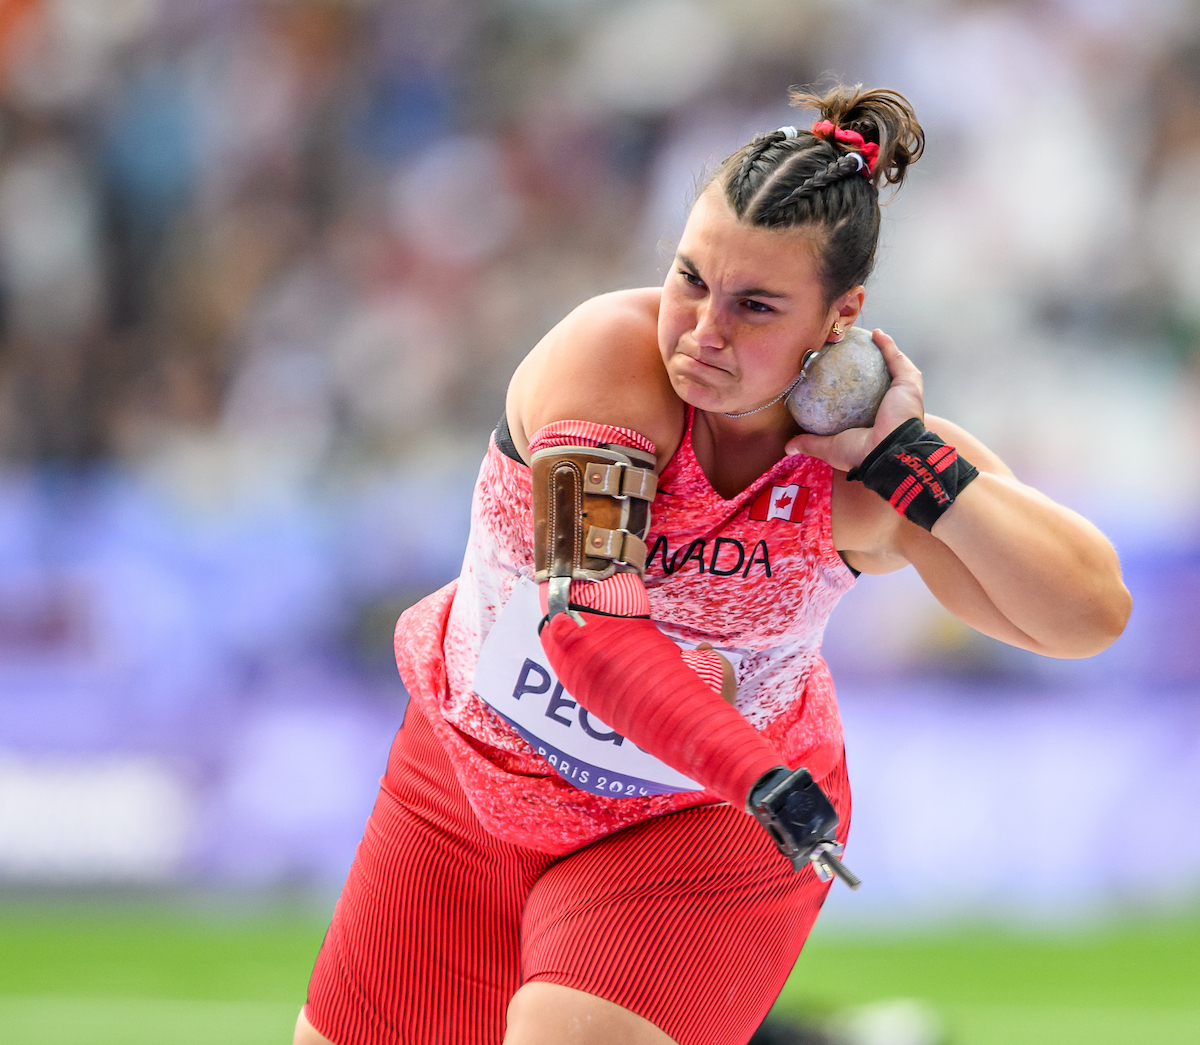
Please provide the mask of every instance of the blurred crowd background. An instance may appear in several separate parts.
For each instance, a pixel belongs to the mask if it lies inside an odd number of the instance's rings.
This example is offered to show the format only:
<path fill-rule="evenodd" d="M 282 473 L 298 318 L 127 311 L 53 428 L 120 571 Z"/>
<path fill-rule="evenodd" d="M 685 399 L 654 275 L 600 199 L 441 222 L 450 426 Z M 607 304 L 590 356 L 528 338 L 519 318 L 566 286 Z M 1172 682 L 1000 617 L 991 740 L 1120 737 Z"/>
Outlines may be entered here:
<path fill-rule="evenodd" d="M 890 204 L 863 322 L 886 328 L 926 374 L 928 407 L 973 429 L 1026 479 L 1093 518 L 1119 547 L 1137 606 L 1128 633 L 1107 654 L 1086 663 L 1045 662 L 976 637 L 938 608 L 911 573 L 862 581 L 833 616 L 826 649 L 841 691 L 857 797 L 853 865 L 871 887 L 832 904 L 834 918 L 991 910 L 1086 911 L 1193 903 L 1200 879 L 1200 301 L 1200 14 L 1188 0 L 2 0 L 0 21 L 0 886 L 135 883 L 336 889 L 348 865 L 405 701 L 389 652 L 398 611 L 458 573 L 472 482 L 515 363 L 569 309 L 599 291 L 660 282 L 699 178 L 754 133 L 809 118 L 786 108 L 786 88 L 834 76 L 907 93 L 928 133 L 927 154 Z"/>

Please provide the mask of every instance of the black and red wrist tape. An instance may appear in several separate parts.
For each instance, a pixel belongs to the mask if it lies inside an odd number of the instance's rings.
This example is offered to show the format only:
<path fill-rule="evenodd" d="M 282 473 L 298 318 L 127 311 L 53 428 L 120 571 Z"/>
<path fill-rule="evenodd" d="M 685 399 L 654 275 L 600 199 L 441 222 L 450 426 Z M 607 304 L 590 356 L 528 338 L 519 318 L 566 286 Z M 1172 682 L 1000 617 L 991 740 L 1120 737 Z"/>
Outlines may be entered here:
<path fill-rule="evenodd" d="M 947 444 L 936 434 L 926 429 L 920 419 L 912 418 L 895 429 L 855 468 L 846 475 L 848 480 L 859 480 L 890 503 L 901 514 L 928 531 L 953 503 L 958 493 L 979 475 L 978 470 L 958 454 L 956 448 Z"/>

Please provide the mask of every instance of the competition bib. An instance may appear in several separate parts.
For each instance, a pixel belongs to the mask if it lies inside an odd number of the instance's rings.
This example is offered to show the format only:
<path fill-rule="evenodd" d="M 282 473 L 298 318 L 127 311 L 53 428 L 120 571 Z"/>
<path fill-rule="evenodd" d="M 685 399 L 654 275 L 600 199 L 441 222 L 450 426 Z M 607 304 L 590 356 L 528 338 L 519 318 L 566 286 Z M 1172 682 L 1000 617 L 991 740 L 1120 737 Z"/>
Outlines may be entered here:
<path fill-rule="evenodd" d="M 473 691 L 513 727 L 565 780 L 590 793 L 615 797 L 634 797 L 703 790 L 700 785 L 648 754 L 577 704 L 555 675 L 540 643 L 537 628 L 542 616 L 537 584 L 523 577 L 492 628 L 477 660 Z"/>

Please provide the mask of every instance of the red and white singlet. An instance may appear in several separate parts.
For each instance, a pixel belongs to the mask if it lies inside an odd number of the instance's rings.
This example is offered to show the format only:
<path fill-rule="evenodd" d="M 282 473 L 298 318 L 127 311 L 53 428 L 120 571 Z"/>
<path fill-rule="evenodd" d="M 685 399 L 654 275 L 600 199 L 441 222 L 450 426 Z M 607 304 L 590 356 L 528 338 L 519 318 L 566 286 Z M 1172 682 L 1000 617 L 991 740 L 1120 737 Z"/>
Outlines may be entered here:
<path fill-rule="evenodd" d="M 706 640 L 734 661 L 738 682 L 737 707 L 792 766 L 806 765 L 818 781 L 839 764 L 844 748 L 833 682 L 819 650 L 828 615 L 855 578 L 832 544 L 830 513 L 832 468 L 806 455 L 787 456 L 731 501 L 720 497 L 703 473 L 692 449 L 693 411 L 689 407 L 685 437 L 661 475 L 652 513 L 646 581 L 653 621 L 682 646 Z M 402 678 L 443 745 L 475 813 L 491 834 L 515 844 L 559 855 L 652 816 L 719 800 L 699 789 L 618 798 L 569 784 L 510 724 L 476 693 L 476 665 L 493 626 L 516 592 L 520 597 L 533 578 L 530 468 L 501 453 L 493 437 L 474 489 L 471 530 L 460 578 L 408 609 L 396 627 L 396 652 Z M 530 683 L 526 700 L 541 697 L 551 729 L 577 728 L 574 704 Z M 535 618 L 530 629 L 530 649 L 538 649 Z"/>

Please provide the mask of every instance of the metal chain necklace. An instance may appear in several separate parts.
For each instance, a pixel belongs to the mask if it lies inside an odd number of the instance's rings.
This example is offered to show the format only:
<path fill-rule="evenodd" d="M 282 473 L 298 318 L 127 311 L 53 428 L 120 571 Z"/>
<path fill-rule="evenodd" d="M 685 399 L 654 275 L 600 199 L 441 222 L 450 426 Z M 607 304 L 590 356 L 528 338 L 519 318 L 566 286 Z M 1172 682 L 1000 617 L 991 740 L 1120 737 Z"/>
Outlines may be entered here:
<path fill-rule="evenodd" d="M 782 392 L 769 402 L 758 407 L 747 411 L 731 413 L 729 412 L 723 412 L 724 416 L 735 419 L 751 415 L 766 409 L 774 405 L 786 397 L 796 386 L 800 381 L 803 375 L 801 374 Z"/>

